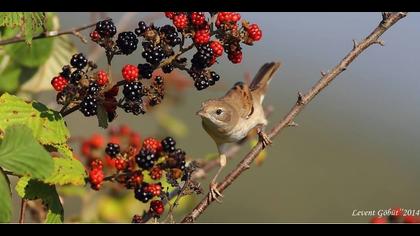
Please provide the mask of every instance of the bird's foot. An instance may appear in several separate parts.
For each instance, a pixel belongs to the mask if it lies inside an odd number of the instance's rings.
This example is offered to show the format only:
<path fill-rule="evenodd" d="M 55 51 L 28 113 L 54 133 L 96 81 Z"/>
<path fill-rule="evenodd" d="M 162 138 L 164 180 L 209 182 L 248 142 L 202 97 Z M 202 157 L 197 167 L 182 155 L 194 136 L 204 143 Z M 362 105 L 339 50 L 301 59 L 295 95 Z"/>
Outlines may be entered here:
<path fill-rule="evenodd" d="M 257 131 L 259 138 L 259 139 L 261 142 L 263 146 L 263 149 L 272 144 L 272 141 L 271 140 L 263 130 L 259 128 Z"/>
<path fill-rule="evenodd" d="M 211 182 L 209 187 L 210 189 L 208 197 L 208 199 L 210 202 L 214 200 L 220 203 L 223 202 L 218 198 L 221 197 L 223 198 L 223 196 L 219 191 L 217 188 L 217 183 L 213 182 Z"/>

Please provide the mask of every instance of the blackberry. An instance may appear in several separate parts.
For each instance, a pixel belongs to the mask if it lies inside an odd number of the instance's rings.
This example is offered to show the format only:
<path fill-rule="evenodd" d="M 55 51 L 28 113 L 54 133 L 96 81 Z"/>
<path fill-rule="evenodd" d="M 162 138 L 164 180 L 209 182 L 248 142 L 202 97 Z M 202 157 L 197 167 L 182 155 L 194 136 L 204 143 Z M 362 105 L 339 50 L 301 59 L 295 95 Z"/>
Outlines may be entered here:
<path fill-rule="evenodd" d="M 97 114 L 97 102 L 96 98 L 90 95 L 87 95 L 82 101 L 79 109 L 86 117 L 93 116 Z"/>
<path fill-rule="evenodd" d="M 168 64 L 162 67 L 162 71 L 165 73 L 171 73 L 173 71 L 174 67 L 172 64 Z"/>
<path fill-rule="evenodd" d="M 135 156 L 135 160 L 138 166 L 144 170 L 148 170 L 152 168 L 154 165 L 157 158 L 154 152 L 153 151 L 148 149 L 142 148 L 139 153 Z"/>
<path fill-rule="evenodd" d="M 153 198 L 153 193 L 149 192 L 147 188 L 148 188 L 148 184 L 144 182 L 143 182 L 141 186 L 138 187 L 134 190 L 135 198 L 140 201 L 144 203 L 146 203 Z"/>
<path fill-rule="evenodd" d="M 161 46 L 157 46 L 153 48 L 145 48 L 145 51 L 143 51 L 142 55 L 146 60 L 149 63 L 153 65 L 160 63 L 166 56 L 166 55 L 162 47 Z"/>
<path fill-rule="evenodd" d="M 167 137 L 161 141 L 162 146 L 164 151 L 170 153 L 174 151 L 175 151 L 176 142 L 175 141 L 172 137 Z"/>
<path fill-rule="evenodd" d="M 153 69 L 151 65 L 147 63 L 143 64 L 139 64 L 138 67 L 139 70 L 142 77 L 142 78 L 149 79 L 152 77 Z"/>
<path fill-rule="evenodd" d="M 120 146 L 118 144 L 114 143 L 108 143 L 106 149 L 105 148 L 105 153 L 112 157 L 116 157 L 120 152 Z"/>
<path fill-rule="evenodd" d="M 166 25 L 160 28 L 160 32 L 163 33 L 165 41 L 171 46 L 173 47 L 181 43 L 181 39 L 182 38 L 178 37 L 178 33 L 175 27 L 174 27 L 170 25 Z"/>
<path fill-rule="evenodd" d="M 136 101 L 140 100 L 143 95 L 142 90 L 143 90 L 143 86 L 142 83 L 134 81 L 125 84 L 123 89 L 123 93 L 126 99 L 130 101 Z"/>
<path fill-rule="evenodd" d="M 194 86 L 195 86 L 197 90 L 201 90 L 205 89 L 210 86 L 210 84 L 207 78 L 204 74 L 200 73 L 197 77 L 193 78 L 195 82 L 194 81 Z"/>
<path fill-rule="evenodd" d="M 163 85 L 164 81 L 162 77 L 160 76 L 156 76 L 155 79 L 154 78 L 156 84 L 159 85 Z"/>
<path fill-rule="evenodd" d="M 99 84 L 95 81 L 91 81 L 89 84 L 89 86 L 87 90 L 87 94 L 92 96 L 96 96 L 98 94 L 99 90 Z"/>
<path fill-rule="evenodd" d="M 146 112 L 144 108 L 142 99 L 138 100 L 140 101 L 128 101 L 123 104 L 122 103 L 122 108 L 123 108 L 125 112 L 134 114 L 135 115 L 145 114 Z"/>
<path fill-rule="evenodd" d="M 71 73 L 71 67 L 68 65 L 62 67 L 62 72 L 60 72 L 60 75 L 67 79 L 68 80 L 70 79 Z"/>
<path fill-rule="evenodd" d="M 102 21 L 101 21 L 96 24 L 96 26 L 95 31 L 98 32 L 101 37 L 113 37 L 116 33 L 117 31 L 115 26 L 111 19 L 106 20 Z"/>
<path fill-rule="evenodd" d="M 136 214 L 136 215 L 133 216 L 132 219 L 131 223 L 142 223 L 142 217 L 141 216 Z"/>
<path fill-rule="evenodd" d="M 138 26 L 139 27 L 135 29 L 135 34 L 138 36 L 142 35 L 147 29 L 148 28 L 147 25 L 144 21 L 139 21 Z"/>
<path fill-rule="evenodd" d="M 88 61 L 82 53 L 78 53 L 80 54 L 74 54 L 71 59 L 70 62 L 71 66 L 78 69 L 82 69 L 87 66 Z"/>
<path fill-rule="evenodd" d="M 194 54 L 192 60 L 191 58 L 192 67 L 200 70 L 210 66 L 212 61 L 213 55 L 213 51 L 208 43 L 205 45 L 201 46 L 198 48 L 196 53 Z"/>
<path fill-rule="evenodd" d="M 118 39 L 117 37 L 116 43 L 122 54 L 128 55 L 130 54 L 137 49 L 138 40 L 136 36 L 133 32 L 129 31 L 127 32 L 122 32 L 118 34 Z"/>
<path fill-rule="evenodd" d="M 84 73 L 82 70 L 76 70 L 72 72 L 70 76 L 70 83 L 74 84 L 78 84 L 78 83 L 82 77 Z"/>
<path fill-rule="evenodd" d="M 221 78 L 220 77 L 216 72 L 212 71 L 210 73 L 211 78 L 215 81 L 217 81 Z"/>

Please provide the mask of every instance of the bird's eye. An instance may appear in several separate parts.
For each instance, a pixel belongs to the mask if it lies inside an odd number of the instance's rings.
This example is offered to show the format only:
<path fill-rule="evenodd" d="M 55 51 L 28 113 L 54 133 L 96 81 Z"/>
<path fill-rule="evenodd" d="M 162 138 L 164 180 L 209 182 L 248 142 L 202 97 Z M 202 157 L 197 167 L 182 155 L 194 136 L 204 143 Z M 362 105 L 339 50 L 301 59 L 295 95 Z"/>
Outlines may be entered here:
<path fill-rule="evenodd" d="M 223 112 L 223 110 L 221 109 L 217 109 L 216 112 L 217 115 L 221 115 Z"/>

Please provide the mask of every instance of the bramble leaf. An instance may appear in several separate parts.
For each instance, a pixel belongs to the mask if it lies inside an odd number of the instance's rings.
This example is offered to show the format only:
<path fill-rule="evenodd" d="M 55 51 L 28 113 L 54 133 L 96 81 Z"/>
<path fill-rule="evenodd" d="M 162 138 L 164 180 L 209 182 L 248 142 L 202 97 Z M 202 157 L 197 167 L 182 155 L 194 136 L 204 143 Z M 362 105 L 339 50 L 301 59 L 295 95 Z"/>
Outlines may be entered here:
<path fill-rule="evenodd" d="M 12 213 L 11 197 L 10 184 L 8 178 L 1 168 L 0 169 L 0 223 L 3 223 L 10 222 Z"/>
<path fill-rule="evenodd" d="M 12 125 L 17 124 L 24 124 L 31 129 L 34 136 L 41 144 L 45 145 L 64 144 L 69 137 L 69 132 L 64 121 L 59 113 L 48 108 L 43 104 L 36 101 L 28 102 L 18 97 L 5 93 L 0 98 L 0 129 L 3 130 Z"/>
<path fill-rule="evenodd" d="M 33 136 L 31 130 L 27 127 L 23 125 L 14 125 L 8 127 L 5 131 L 5 136 L 0 145 L 0 166 L 17 174 L 24 175 L 28 175 L 34 178 L 42 180 L 51 175 L 54 167 L 54 164 L 50 155 L 37 141 Z"/>

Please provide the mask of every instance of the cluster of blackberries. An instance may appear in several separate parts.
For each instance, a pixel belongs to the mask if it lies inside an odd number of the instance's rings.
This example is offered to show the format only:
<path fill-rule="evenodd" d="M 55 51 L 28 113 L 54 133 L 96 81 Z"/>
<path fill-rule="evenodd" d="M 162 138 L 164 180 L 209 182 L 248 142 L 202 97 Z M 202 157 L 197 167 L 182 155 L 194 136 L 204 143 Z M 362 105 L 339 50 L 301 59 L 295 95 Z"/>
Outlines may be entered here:
<path fill-rule="evenodd" d="M 107 56 L 111 58 L 115 55 L 121 54 L 128 55 L 132 53 L 136 50 L 139 41 L 135 33 L 130 31 L 122 32 L 118 33 L 117 38 L 114 43 L 113 37 L 117 34 L 117 30 L 111 18 L 103 21 L 98 22 L 94 31 L 90 33 L 91 40 L 97 43 L 104 48 L 105 48 Z"/>
<path fill-rule="evenodd" d="M 220 77 L 217 73 L 213 71 L 209 71 L 205 70 L 199 71 L 190 70 L 189 73 L 191 77 L 192 77 L 194 81 L 194 86 L 198 89 L 196 90 L 201 90 L 205 89 L 210 86 L 213 86 L 220 78 Z"/>

